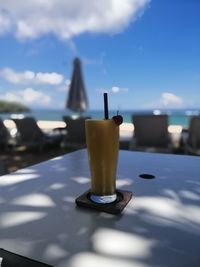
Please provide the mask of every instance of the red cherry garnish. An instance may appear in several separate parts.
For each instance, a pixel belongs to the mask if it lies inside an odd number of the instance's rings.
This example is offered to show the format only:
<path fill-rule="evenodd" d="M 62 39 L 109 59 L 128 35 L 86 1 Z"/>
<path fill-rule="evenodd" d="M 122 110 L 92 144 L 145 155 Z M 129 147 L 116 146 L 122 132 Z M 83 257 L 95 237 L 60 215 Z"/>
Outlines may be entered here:
<path fill-rule="evenodd" d="M 118 126 L 123 123 L 123 117 L 120 115 L 115 115 L 117 116 L 113 116 L 112 118 L 114 121 Z"/>

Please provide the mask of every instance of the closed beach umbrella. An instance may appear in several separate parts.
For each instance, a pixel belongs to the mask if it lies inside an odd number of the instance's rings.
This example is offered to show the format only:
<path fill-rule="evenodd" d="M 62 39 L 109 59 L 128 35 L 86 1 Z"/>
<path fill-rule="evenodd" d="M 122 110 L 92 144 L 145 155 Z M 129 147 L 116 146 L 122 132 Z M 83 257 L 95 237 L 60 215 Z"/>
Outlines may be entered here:
<path fill-rule="evenodd" d="M 74 62 L 73 69 L 70 87 L 69 89 L 68 98 L 66 104 L 66 108 L 67 108 L 75 112 L 81 113 L 86 111 L 88 107 L 88 103 L 86 91 L 85 89 L 84 82 L 81 69 L 81 63 L 79 59 L 75 57 Z"/>

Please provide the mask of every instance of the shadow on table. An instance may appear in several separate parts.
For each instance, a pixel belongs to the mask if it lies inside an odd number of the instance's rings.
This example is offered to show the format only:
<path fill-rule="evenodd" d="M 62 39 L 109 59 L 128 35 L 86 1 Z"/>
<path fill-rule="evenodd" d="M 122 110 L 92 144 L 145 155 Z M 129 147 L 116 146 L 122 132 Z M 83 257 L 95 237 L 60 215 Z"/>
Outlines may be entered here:
<path fill-rule="evenodd" d="M 0 244 L 4 243 L 4 249 L 12 248 L 14 252 L 33 258 L 54 266 L 80 267 L 85 266 L 121 266 L 126 267 L 133 266 L 160 266 L 164 267 L 171 266 L 188 266 L 199 267 L 199 262 L 190 256 L 196 249 L 195 256 L 199 251 L 200 220 L 199 216 L 200 192 L 200 182 L 193 181 L 189 176 L 187 180 L 183 181 L 181 187 L 176 182 L 176 178 L 169 188 L 168 184 L 167 173 L 175 171 L 164 166 L 163 177 L 155 176 L 157 180 L 141 180 L 136 172 L 133 180 L 128 176 L 125 169 L 119 174 L 118 187 L 122 189 L 128 189 L 131 185 L 137 193 L 137 187 L 140 187 L 140 194 L 135 195 L 124 213 L 119 216 L 82 209 L 77 212 L 74 195 L 78 195 L 88 189 L 90 182 L 88 169 L 84 168 L 86 159 L 73 160 L 73 156 L 69 158 L 65 157 L 59 160 L 53 158 L 51 170 L 47 169 L 44 162 L 42 167 L 37 165 L 8 176 L 6 180 L 1 180 L 0 225 L 1 231 Z M 65 180 L 63 173 L 67 171 L 63 166 L 71 166 Z M 54 177 L 50 174 L 54 168 L 59 176 Z M 150 186 L 155 188 L 150 195 L 146 189 Z M 46 179 L 46 183 L 41 183 L 40 178 Z M 77 175 L 73 177 L 74 169 Z M 29 228 L 29 232 L 23 230 Z M 9 203 L 5 204 L 9 198 Z M 72 193 L 70 188 L 74 189 Z M 16 242 L 12 241 L 13 237 Z M 154 196 L 155 191 L 157 196 Z"/>

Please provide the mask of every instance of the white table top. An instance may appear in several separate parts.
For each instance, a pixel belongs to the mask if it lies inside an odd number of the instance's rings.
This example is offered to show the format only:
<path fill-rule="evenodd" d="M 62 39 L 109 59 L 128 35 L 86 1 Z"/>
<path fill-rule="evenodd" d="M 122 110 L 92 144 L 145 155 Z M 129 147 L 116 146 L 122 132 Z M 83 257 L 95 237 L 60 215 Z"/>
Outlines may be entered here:
<path fill-rule="evenodd" d="M 120 151 L 119 158 L 117 188 L 133 191 L 134 196 L 120 216 L 113 215 L 77 208 L 74 199 L 90 187 L 90 178 L 86 150 L 81 150 L 13 173 L 0 177 L 0 247 L 57 267 L 96 267 L 103 266 L 108 267 L 112 266 L 119 267 L 200 267 L 200 157 L 156 154 L 137 152 Z M 150 180 L 139 178 L 142 173 L 154 174 L 156 178 Z"/>

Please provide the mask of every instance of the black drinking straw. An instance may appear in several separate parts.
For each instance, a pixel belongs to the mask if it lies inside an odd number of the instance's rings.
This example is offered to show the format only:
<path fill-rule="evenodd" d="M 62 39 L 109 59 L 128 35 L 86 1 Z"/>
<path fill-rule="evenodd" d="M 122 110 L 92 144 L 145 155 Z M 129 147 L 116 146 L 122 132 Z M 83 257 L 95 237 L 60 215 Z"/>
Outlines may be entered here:
<path fill-rule="evenodd" d="M 108 108 L 108 100 L 107 93 L 104 93 L 104 117 L 106 120 L 109 119 Z"/>

